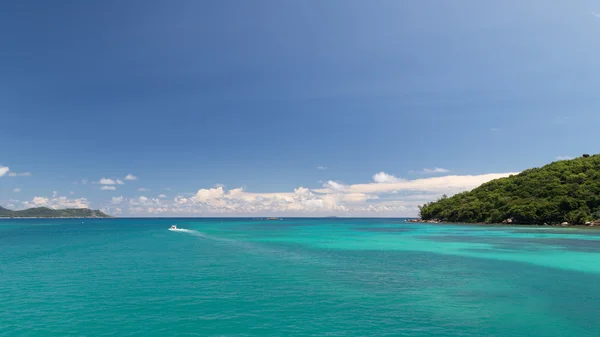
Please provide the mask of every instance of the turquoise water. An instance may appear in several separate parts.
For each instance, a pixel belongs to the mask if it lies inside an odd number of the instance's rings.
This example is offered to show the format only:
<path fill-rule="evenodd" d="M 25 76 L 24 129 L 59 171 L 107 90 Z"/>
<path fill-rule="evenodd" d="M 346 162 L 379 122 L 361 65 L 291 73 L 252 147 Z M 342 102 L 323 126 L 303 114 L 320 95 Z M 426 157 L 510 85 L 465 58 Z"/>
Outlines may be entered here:
<path fill-rule="evenodd" d="M 0 220 L 0 336 L 599 336 L 600 327 L 600 230 L 412 224 L 399 219 L 288 219 L 281 221 L 265 221 L 249 219 L 92 219 L 59 219 Z M 173 223 L 187 230 L 176 232 L 166 230 Z"/>

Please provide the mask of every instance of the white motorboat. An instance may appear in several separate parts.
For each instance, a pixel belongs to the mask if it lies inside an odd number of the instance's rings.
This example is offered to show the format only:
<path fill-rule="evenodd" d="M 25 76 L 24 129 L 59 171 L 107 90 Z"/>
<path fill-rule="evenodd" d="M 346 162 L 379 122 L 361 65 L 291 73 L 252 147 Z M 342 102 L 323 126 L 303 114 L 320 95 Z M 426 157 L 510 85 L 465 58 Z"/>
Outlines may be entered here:
<path fill-rule="evenodd" d="M 170 230 L 177 230 L 178 229 L 176 225 L 172 225 L 169 229 Z"/>

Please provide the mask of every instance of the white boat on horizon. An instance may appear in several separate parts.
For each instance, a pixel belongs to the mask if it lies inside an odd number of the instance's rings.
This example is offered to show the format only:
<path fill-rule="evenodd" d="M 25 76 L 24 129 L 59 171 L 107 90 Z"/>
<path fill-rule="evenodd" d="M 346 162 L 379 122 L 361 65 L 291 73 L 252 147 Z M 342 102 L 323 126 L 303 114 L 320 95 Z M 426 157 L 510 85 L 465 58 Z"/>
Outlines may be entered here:
<path fill-rule="evenodd" d="M 169 229 L 170 230 L 178 230 L 177 226 L 176 225 L 172 225 Z"/>

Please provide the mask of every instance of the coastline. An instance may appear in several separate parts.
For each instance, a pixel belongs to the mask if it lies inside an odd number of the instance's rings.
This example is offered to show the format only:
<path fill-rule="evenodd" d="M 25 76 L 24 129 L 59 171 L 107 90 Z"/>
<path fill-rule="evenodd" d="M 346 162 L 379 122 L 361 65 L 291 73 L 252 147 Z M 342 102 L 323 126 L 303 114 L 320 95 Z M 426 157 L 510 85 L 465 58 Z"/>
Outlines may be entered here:
<path fill-rule="evenodd" d="M 5 219 L 53 219 L 103 219 L 114 218 L 112 217 L 0 217 L 0 220 Z"/>
<path fill-rule="evenodd" d="M 413 219 L 411 220 L 405 220 L 410 223 L 429 224 L 443 224 L 462 225 L 485 226 L 512 227 L 522 227 L 563 228 L 596 229 L 600 229 L 600 222 L 594 222 L 589 225 L 581 224 L 571 224 L 567 225 L 559 224 L 534 224 L 512 223 L 495 223 L 473 222 L 453 222 L 437 220 L 431 220 Z"/>
<path fill-rule="evenodd" d="M 455 222 L 436 220 L 423 220 L 419 218 L 404 218 L 404 223 L 428 224 L 451 225 L 458 225 L 498 227 L 516 227 L 539 228 L 562 228 L 585 229 L 600 230 L 600 221 L 593 222 L 589 225 L 581 224 L 572 224 L 567 225 L 559 224 L 534 224 L 512 223 L 495 223 L 473 222 Z M 40 219 L 115 219 L 119 217 L 0 217 L 0 221 L 5 219 L 12 220 L 25 219 L 23 220 Z M 402 218 L 389 218 L 392 219 L 396 219 L 400 220 Z M 169 216 L 164 219 L 170 218 Z M 144 217 L 139 217 L 143 219 Z"/>

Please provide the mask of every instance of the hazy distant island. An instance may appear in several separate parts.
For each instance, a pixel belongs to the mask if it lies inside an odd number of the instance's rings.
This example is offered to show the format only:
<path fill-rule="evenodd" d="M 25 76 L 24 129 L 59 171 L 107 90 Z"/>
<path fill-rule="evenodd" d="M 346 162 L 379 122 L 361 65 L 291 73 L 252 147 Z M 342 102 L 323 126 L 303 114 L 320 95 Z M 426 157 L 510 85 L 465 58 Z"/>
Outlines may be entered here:
<path fill-rule="evenodd" d="M 98 210 L 94 210 L 85 208 L 55 209 L 51 209 L 46 207 L 39 207 L 16 211 L 7 209 L 0 206 L 0 218 L 106 218 L 110 216 Z"/>
<path fill-rule="evenodd" d="M 600 155 L 590 156 L 586 154 L 576 159 L 557 161 L 539 168 L 528 169 L 516 175 L 490 181 L 468 192 L 464 192 L 451 197 L 444 196 L 437 201 L 420 206 L 420 221 L 476 223 L 490 223 L 545 225 L 577 225 L 600 226 Z"/>

